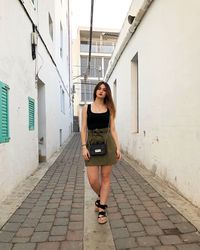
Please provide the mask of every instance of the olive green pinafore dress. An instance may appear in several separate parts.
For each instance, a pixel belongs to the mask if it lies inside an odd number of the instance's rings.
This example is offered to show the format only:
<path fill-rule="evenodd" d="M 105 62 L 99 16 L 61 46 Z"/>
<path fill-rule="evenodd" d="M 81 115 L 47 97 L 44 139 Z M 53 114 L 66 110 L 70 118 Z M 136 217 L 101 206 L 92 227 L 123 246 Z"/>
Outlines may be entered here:
<path fill-rule="evenodd" d="M 116 163 L 117 162 L 116 153 L 116 145 L 112 136 L 110 132 L 109 123 L 110 117 L 110 113 L 108 109 L 107 112 L 101 113 L 93 113 L 91 110 L 91 104 L 89 104 L 87 110 L 87 121 L 88 131 L 87 146 L 89 150 L 89 145 L 93 143 L 106 142 L 107 146 L 107 152 L 105 155 L 101 156 L 90 156 L 90 160 L 85 160 L 85 165 L 88 166 L 95 166 L 112 165 Z"/>

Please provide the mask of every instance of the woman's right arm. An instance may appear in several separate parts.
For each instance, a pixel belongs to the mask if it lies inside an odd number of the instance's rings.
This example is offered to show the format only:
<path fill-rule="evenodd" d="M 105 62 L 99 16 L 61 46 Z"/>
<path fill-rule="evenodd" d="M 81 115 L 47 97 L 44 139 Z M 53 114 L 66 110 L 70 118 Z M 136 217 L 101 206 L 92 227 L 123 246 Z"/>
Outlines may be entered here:
<path fill-rule="evenodd" d="M 86 146 L 87 138 L 87 105 L 85 105 L 82 110 L 82 121 L 81 132 L 81 136 L 82 146 L 81 144 L 82 150 L 82 154 L 85 160 L 89 160 L 90 156 L 89 152 Z"/>

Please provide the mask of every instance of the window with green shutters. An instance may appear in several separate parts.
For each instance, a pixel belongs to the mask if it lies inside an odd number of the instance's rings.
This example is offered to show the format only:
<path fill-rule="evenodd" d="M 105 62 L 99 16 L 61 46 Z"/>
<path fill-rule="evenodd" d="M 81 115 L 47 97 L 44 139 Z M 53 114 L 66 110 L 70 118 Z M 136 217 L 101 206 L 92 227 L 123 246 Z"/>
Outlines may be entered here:
<path fill-rule="evenodd" d="M 0 143 L 4 143 L 9 141 L 9 125 L 8 102 L 8 94 L 9 88 L 7 85 L 0 81 Z"/>
<path fill-rule="evenodd" d="M 28 99 L 29 107 L 28 106 L 29 110 L 29 130 L 34 130 L 35 122 L 35 103 L 34 99 L 33 99 L 29 97 Z"/>

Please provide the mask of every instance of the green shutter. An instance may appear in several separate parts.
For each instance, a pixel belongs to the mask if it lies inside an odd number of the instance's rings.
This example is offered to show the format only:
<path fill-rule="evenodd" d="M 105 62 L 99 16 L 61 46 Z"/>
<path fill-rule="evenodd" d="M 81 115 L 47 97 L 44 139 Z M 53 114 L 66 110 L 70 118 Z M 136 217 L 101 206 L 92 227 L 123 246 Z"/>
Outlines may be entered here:
<path fill-rule="evenodd" d="M 7 85 L 0 81 L 0 143 L 8 142 L 10 138 L 9 137 L 9 125 L 8 104 L 8 93 L 9 87 Z"/>
<path fill-rule="evenodd" d="M 34 130 L 35 120 L 34 122 L 35 118 L 35 104 L 34 99 L 33 99 L 29 97 L 28 99 L 29 103 L 29 108 L 28 106 L 29 110 L 29 130 Z"/>

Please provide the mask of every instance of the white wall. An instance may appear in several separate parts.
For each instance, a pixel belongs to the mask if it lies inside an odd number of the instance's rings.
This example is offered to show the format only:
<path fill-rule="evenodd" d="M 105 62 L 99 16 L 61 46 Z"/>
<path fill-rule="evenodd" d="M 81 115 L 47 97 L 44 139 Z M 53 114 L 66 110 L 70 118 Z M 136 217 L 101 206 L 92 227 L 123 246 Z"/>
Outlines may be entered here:
<path fill-rule="evenodd" d="M 72 45 L 73 56 L 72 59 L 72 66 L 73 80 L 75 92 L 74 95 L 74 116 L 79 116 L 80 112 L 80 109 L 79 104 L 81 100 L 81 90 L 80 77 L 81 73 L 80 50 L 80 29 L 77 30 L 77 35 L 76 39 L 73 40 Z"/>
<path fill-rule="evenodd" d="M 37 121 L 35 121 L 35 130 L 29 132 L 28 121 L 28 96 L 32 97 L 36 101 L 37 97 L 35 89 L 34 70 L 35 64 L 31 57 L 30 36 L 32 29 L 32 27 L 26 19 L 26 15 L 21 9 L 19 2 L 17 1 L 8 0 L 1 5 L 1 16 L 0 27 L 1 33 L 0 46 L 1 50 L 0 55 L 0 80 L 9 86 L 9 113 L 10 141 L 7 143 L 0 144 L 0 187 L 0 200 L 4 199 L 9 192 L 22 180 L 27 176 L 31 174 L 38 164 Z"/>
<path fill-rule="evenodd" d="M 68 93 L 69 92 L 65 91 L 65 113 L 61 112 L 60 91 L 60 85 L 64 91 L 65 89 L 62 82 L 56 71 L 55 67 L 52 63 L 47 53 L 46 55 L 44 46 L 40 43 L 38 44 L 38 48 L 41 54 L 43 59 L 46 63 L 42 65 L 38 75 L 40 80 L 45 84 L 45 92 L 46 114 L 46 154 L 47 160 L 55 151 L 59 150 L 60 144 L 59 130 L 62 129 L 63 133 L 63 140 L 65 141 L 71 132 L 72 114 L 71 107 L 72 109 L 71 103 L 69 106 L 69 98 Z"/>
<path fill-rule="evenodd" d="M 131 156 L 178 189 L 181 193 L 197 206 L 200 206 L 200 194 L 199 190 L 200 168 L 199 147 L 200 149 L 200 118 L 199 111 L 200 101 L 199 97 L 200 89 L 199 81 L 200 49 L 199 39 L 200 13 L 200 2 L 195 0 L 189 1 L 170 0 L 166 1 L 157 0 L 153 2 L 148 11 L 119 60 L 109 80 L 110 85 L 117 79 L 118 88 L 117 91 L 117 126 L 123 150 Z M 138 51 L 139 89 L 139 133 L 133 133 L 131 121 L 132 115 L 131 74 L 131 60 Z M 126 129 L 124 126 L 124 121 L 126 121 Z"/>
<path fill-rule="evenodd" d="M 46 154 L 47 161 L 60 147 L 60 128 L 63 132 L 63 143 L 72 132 L 72 108 L 70 96 L 70 73 L 69 56 L 67 40 L 67 23 L 66 19 L 67 7 L 67 1 L 63 0 L 62 15 L 59 15 L 61 10 L 60 1 L 56 2 L 56 7 L 53 1 L 40 1 L 36 3 L 35 10 L 30 0 L 25 0 L 24 4 L 27 9 L 30 16 L 37 26 L 47 48 L 47 50 L 39 37 L 38 42 L 36 60 L 32 60 L 31 49 L 31 39 L 32 25 L 19 1 L 6 0 L 0 3 L 1 14 L 0 25 L 1 34 L 0 45 L 1 50 L 0 53 L 0 80 L 9 86 L 9 131 L 11 139 L 8 143 L 0 143 L 0 201 L 2 201 L 18 184 L 32 173 L 38 167 L 39 161 L 39 152 L 38 139 L 44 136 L 45 145 L 42 154 Z M 48 11 L 52 12 L 52 18 L 56 17 L 56 21 L 53 19 L 55 27 L 60 27 L 60 21 L 58 17 L 62 18 L 64 36 L 63 43 L 63 58 L 60 58 L 59 48 L 59 44 L 60 35 L 55 33 L 55 39 L 52 43 L 49 33 L 48 26 Z M 35 129 L 30 132 L 28 121 L 28 97 L 35 99 Z M 65 113 L 61 112 L 60 93 L 60 87 L 61 85 L 65 93 Z M 38 127 L 38 101 L 44 116 L 39 115 L 40 119 L 39 128 Z M 41 81 L 44 86 L 43 92 L 38 91 Z M 51 55 L 54 61 L 53 62 L 50 56 Z"/>

